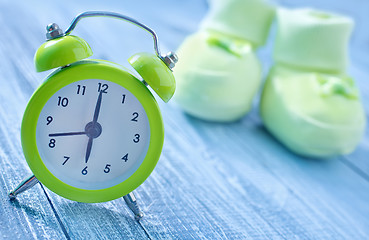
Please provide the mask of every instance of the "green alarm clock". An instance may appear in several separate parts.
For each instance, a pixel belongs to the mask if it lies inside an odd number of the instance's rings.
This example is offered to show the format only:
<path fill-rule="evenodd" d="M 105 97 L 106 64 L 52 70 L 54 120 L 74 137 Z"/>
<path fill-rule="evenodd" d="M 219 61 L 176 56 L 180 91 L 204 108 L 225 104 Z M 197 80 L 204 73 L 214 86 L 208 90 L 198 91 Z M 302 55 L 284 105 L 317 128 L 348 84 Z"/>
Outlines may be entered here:
<path fill-rule="evenodd" d="M 26 108 L 23 118 L 21 130 L 21 138 L 24 155 L 33 175 L 24 180 L 16 189 L 8 195 L 12 198 L 39 182 L 58 195 L 79 202 L 103 202 L 112 200 L 123 196 L 138 220 L 142 216 L 132 191 L 142 184 L 151 173 L 159 160 L 164 140 L 164 131 L 162 119 L 158 104 L 148 88 L 149 85 L 163 101 L 168 102 L 175 92 L 175 80 L 172 73 L 172 69 L 177 61 L 176 55 L 172 51 L 163 57 L 159 52 L 157 36 L 153 30 L 133 19 L 116 13 L 106 12 L 84 12 L 75 18 L 65 33 L 55 24 L 48 24 L 47 29 L 47 40 L 37 51 L 34 59 L 37 72 L 56 68 L 33 94 Z M 80 18 L 106 16 L 120 19 L 133 23 L 153 35 L 155 54 L 139 53 L 132 56 L 128 61 L 140 75 L 140 79 L 121 66 L 112 62 L 101 60 L 87 60 L 92 54 L 90 47 L 82 38 L 70 35 Z"/>

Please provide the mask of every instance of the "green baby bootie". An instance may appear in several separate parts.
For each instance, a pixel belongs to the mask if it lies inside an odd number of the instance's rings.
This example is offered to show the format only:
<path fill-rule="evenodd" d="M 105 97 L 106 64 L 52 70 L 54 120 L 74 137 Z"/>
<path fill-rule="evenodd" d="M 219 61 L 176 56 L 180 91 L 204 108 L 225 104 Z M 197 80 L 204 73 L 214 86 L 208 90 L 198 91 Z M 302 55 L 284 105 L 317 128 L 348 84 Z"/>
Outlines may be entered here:
<path fill-rule="evenodd" d="M 293 152 L 306 156 L 322 158 L 342 154 L 347 154 L 353 151 L 363 135 L 366 121 L 365 114 L 354 81 L 346 74 L 347 56 L 347 47 L 353 24 L 352 20 L 346 17 L 309 9 L 288 10 L 282 9 L 277 11 L 278 28 L 274 51 L 275 66 L 271 70 L 265 84 L 260 103 L 260 113 L 266 127 L 272 134 Z"/>
<path fill-rule="evenodd" d="M 260 0 L 231 0 L 227 1 L 214 1 L 208 14 L 202 23 L 199 31 L 186 38 L 176 53 L 180 60 L 177 64 L 174 73 L 177 84 L 176 94 L 174 98 L 180 107 L 186 112 L 196 117 L 207 120 L 224 122 L 237 120 L 245 115 L 250 109 L 253 98 L 261 85 L 261 69 L 260 64 L 254 53 L 254 49 L 265 42 L 274 14 L 274 8 Z"/>

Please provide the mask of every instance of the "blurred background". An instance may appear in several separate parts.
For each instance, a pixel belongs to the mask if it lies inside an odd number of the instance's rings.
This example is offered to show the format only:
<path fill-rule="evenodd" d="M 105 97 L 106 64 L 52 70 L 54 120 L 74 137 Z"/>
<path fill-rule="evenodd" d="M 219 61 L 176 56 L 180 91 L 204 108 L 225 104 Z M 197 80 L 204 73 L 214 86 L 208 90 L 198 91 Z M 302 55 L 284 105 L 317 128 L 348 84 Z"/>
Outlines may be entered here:
<path fill-rule="evenodd" d="M 0 19 L 3 23 L 19 30 L 19 36 L 23 38 L 38 38 L 28 41 L 32 43 L 37 42 L 41 44 L 45 39 L 45 23 L 54 22 L 58 23 L 65 30 L 75 15 L 81 12 L 89 10 L 99 10 L 114 11 L 131 16 L 143 22 L 155 30 L 159 36 L 161 51 L 165 52 L 177 49 L 186 37 L 198 29 L 200 22 L 207 12 L 210 3 L 204 0 L 194 0 L 172 1 L 168 0 L 152 1 L 148 0 L 138 1 L 111 1 L 107 2 L 82 0 L 77 2 L 66 1 L 65 4 L 55 4 L 49 1 L 42 1 L 30 2 L 1 0 Z M 90 44 L 94 52 L 94 58 L 104 58 L 108 51 L 111 60 L 129 67 L 126 59 L 134 53 L 141 51 L 152 51 L 152 41 L 149 35 L 129 24 L 124 25 L 119 21 L 112 21 L 108 19 L 95 19 L 86 20 L 74 30 L 73 34 L 79 35 Z M 355 78 L 362 68 L 368 67 L 369 37 L 369 31 L 366 26 L 368 19 L 369 2 L 365 0 L 342 1 L 328 0 L 324 1 L 312 0 L 275 0 L 270 2 L 275 5 L 289 8 L 310 7 L 330 12 L 335 12 L 349 16 L 355 20 L 355 27 L 350 44 L 350 53 L 351 63 L 348 72 Z M 263 66 L 263 71 L 267 72 L 271 62 L 271 55 L 276 26 L 272 26 L 268 43 L 257 50 Z M 32 21 L 22 22 L 22 26 L 12 26 L 20 23 L 11 19 L 21 19 L 27 15 Z M 3 31 L 0 41 L 3 45 L 10 41 L 16 41 L 7 38 L 8 34 Z M 25 46 L 25 53 L 32 55 L 38 46 Z M 123 32 L 126 38 L 119 34 L 119 38 L 114 37 L 114 32 Z M 142 43 L 139 48 L 135 43 L 138 37 Z M 358 82 L 359 88 L 365 88 L 365 86 Z M 31 28 L 33 34 L 26 34 Z M 53 9 L 53 5 L 57 5 L 57 9 Z"/>
<path fill-rule="evenodd" d="M 204 0 L 191 0 L 93 1 L 89 0 L 71 1 L 40 1 L 0 0 L 0 167 L 5 170 L 0 174 L 0 224 L 0 237 L 12 236 L 12 229 L 17 224 L 26 230 L 17 230 L 20 237 L 46 238 L 61 237 L 60 228 L 74 239 L 91 237 L 111 239 L 127 236 L 132 239 L 141 238 L 130 232 L 140 232 L 152 239 L 243 239 L 251 237 L 257 239 L 364 239 L 368 237 L 369 211 L 369 169 L 368 158 L 369 148 L 368 131 L 355 152 L 347 156 L 340 156 L 327 161 L 318 161 L 293 154 L 276 141 L 262 126 L 257 107 L 259 96 L 254 99 L 254 106 L 250 113 L 237 122 L 228 124 L 211 123 L 193 118 L 183 113 L 175 102 L 164 103 L 158 100 L 163 115 L 166 134 L 163 152 L 157 167 L 147 181 L 137 189 L 137 197 L 147 215 L 139 225 L 131 219 L 122 199 L 100 204 L 78 204 L 62 198 L 46 190 L 33 190 L 25 194 L 19 204 L 10 204 L 5 193 L 30 172 L 22 154 L 19 133 L 22 115 L 31 94 L 40 84 L 49 72 L 35 73 L 33 59 L 35 51 L 45 40 L 45 26 L 53 21 L 65 30 L 78 13 L 91 10 L 113 11 L 133 17 L 155 30 L 159 37 L 159 44 L 162 52 L 175 51 L 187 36 L 196 32 L 202 19 L 208 11 L 209 3 Z M 93 58 L 104 59 L 119 63 L 132 70 L 126 59 L 138 52 L 153 52 L 153 44 L 150 35 L 130 24 L 103 18 L 89 18 L 81 21 L 73 32 L 87 41 L 94 52 Z M 369 0 L 345 0 L 279 0 L 271 3 L 286 8 L 309 7 L 350 16 L 356 22 L 350 43 L 350 62 L 348 72 L 356 81 L 364 103 L 369 102 L 369 27 Z M 272 64 L 272 48 L 276 30 L 274 22 L 266 45 L 257 50 L 265 76 Z M 366 116 L 369 112 L 369 104 L 364 104 Z M 106 232 L 99 232 L 102 226 L 106 227 Z"/>

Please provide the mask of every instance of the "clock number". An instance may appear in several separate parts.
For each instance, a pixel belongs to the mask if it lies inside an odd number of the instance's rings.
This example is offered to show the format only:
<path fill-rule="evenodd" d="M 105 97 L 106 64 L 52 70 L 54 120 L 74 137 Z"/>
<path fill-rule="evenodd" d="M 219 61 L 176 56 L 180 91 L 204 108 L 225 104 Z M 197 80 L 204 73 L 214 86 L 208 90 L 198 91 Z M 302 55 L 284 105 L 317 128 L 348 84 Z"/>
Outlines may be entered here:
<path fill-rule="evenodd" d="M 49 146 L 50 148 L 54 148 L 55 146 L 56 140 L 54 139 L 50 139 Z"/>
<path fill-rule="evenodd" d="M 69 101 L 68 98 L 63 97 L 65 98 L 63 98 L 59 96 L 58 99 L 58 106 L 66 107 L 67 106 Z"/>
<path fill-rule="evenodd" d="M 106 84 L 98 83 L 98 92 L 102 91 L 103 93 L 107 93 L 108 85 Z"/>
<path fill-rule="evenodd" d="M 61 164 L 63 165 L 67 164 L 66 163 L 70 158 L 71 157 L 65 156 L 64 157 L 65 161 Z"/>
<path fill-rule="evenodd" d="M 137 119 L 139 115 L 137 112 L 135 112 L 131 115 L 135 116 L 130 120 L 133 121 L 137 122 L 138 120 Z"/>
<path fill-rule="evenodd" d="M 87 170 L 87 166 L 81 171 L 82 175 L 87 175 L 88 171 Z"/>
<path fill-rule="evenodd" d="M 77 85 L 77 94 L 85 95 L 83 94 L 85 94 L 86 86 Z"/>
<path fill-rule="evenodd" d="M 126 96 L 126 94 L 123 94 L 122 97 L 122 104 L 124 104 Z"/>
<path fill-rule="evenodd" d="M 138 143 L 140 140 L 140 135 L 139 134 L 135 134 L 135 138 L 133 140 L 134 143 Z"/>
<path fill-rule="evenodd" d="M 126 163 L 128 160 L 128 153 L 122 157 L 122 161 L 123 159 Z"/>
<path fill-rule="evenodd" d="M 106 164 L 104 171 L 105 173 L 109 173 L 110 171 L 111 164 L 110 166 L 110 164 Z"/>
<path fill-rule="evenodd" d="M 46 119 L 47 121 L 47 125 L 49 125 L 53 120 L 54 119 L 50 116 L 49 115 Z"/>

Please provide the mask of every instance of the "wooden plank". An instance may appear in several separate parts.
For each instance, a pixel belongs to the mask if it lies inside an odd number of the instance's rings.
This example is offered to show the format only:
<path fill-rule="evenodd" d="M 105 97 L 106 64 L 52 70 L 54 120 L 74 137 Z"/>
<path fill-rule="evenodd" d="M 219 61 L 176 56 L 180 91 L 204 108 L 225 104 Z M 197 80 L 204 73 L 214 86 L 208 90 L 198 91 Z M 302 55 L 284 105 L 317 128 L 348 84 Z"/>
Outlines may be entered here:
<path fill-rule="evenodd" d="M 171 112 L 166 120 L 167 135 L 163 158 L 155 172 L 143 186 L 147 187 L 152 184 L 152 189 L 156 188 L 162 195 L 162 201 L 147 194 L 142 200 L 150 207 L 151 214 L 143 221 L 148 232 L 155 233 L 154 238 L 177 237 L 184 233 L 194 233 L 193 225 L 199 227 L 201 233 L 211 234 L 220 233 L 216 229 L 223 229 L 223 235 L 209 237 L 232 238 L 276 238 L 280 237 L 289 239 L 293 237 L 326 239 L 333 238 L 363 238 L 369 233 L 365 227 L 368 222 L 366 215 L 367 208 L 365 204 L 369 197 L 367 193 L 368 184 L 339 161 L 321 162 L 300 158 L 288 152 L 257 125 L 246 121 L 229 125 L 208 123 L 187 116 L 167 108 L 163 111 Z M 361 191 L 360 200 L 354 197 Z M 340 179 L 345 175 L 349 179 Z M 151 224 L 161 222 L 158 226 Z M 271 229 L 264 225 L 271 225 Z"/>
<path fill-rule="evenodd" d="M 93 204 L 89 203 L 79 203 L 62 198 L 48 190 L 47 191 L 49 196 L 65 227 L 67 232 L 71 239 L 146 239 L 149 237 L 142 228 L 140 224 L 135 219 L 122 198 L 112 201 L 104 203 L 97 203 Z"/>
<path fill-rule="evenodd" d="M 5 130 L 1 127 L 0 134 L 1 135 L 0 142 L 0 166 L 2 170 L 0 177 L 0 192 L 1 196 L 0 203 L 0 239 L 61 239 L 65 238 L 62 228 L 54 214 L 41 188 L 38 185 L 28 192 L 19 197 L 20 200 L 10 201 L 7 195 L 9 191 L 18 185 L 22 178 L 30 174 L 27 168 L 19 147 L 19 131 Z M 3 111 L 1 111 L 0 118 L 3 124 L 4 116 Z M 7 118 L 13 115 L 13 112 L 8 112 Z"/>
<path fill-rule="evenodd" d="M 245 122 L 237 127 L 228 126 L 223 128 L 229 137 L 226 139 L 240 143 L 232 146 L 224 144 L 223 153 L 228 153 L 235 158 L 243 154 L 242 148 L 247 148 L 247 153 L 252 156 L 250 159 L 263 165 L 283 184 L 301 199 L 301 201 L 306 203 L 311 210 L 317 213 L 321 221 L 327 221 L 331 223 L 337 231 L 342 231 L 341 234 L 347 238 L 354 236 L 361 238 L 365 237 L 368 233 L 368 221 L 367 214 L 369 210 L 366 203 L 368 200 L 369 195 L 367 182 L 336 159 L 329 161 L 318 161 L 302 158 L 293 154 L 288 151 L 271 137 L 264 129 L 257 125 L 258 121 L 258 117 L 254 115 L 253 124 L 249 122 Z M 209 135 L 208 139 L 214 139 L 214 136 L 220 133 L 204 124 L 199 131 L 202 136 Z M 244 169 L 235 166 L 235 170 Z M 235 175 L 240 176 L 241 173 Z"/>
<path fill-rule="evenodd" d="M 228 184 L 219 179 L 221 174 L 214 169 L 214 160 L 201 155 L 209 153 L 195 150 L 193 145 L 184 147 L 182 141 L 173 141 L 181 138 L 171 139 L 168 132 L 166 140 L 167 144 L 157 168 L 152 175 L 138 190 L 139 198 L 146 216 L 141 222 L 152 239 L 177 239 L 185 236 L 186 239 L 196 239 L 200 238 L 215 239 L 233 239 L 256 238 L 280 239 L 283 237 L 249 205 L 245 205 L 237 198 L 237 194 L 233 188 L 227 190 Z M 208 165 L 207 161 L 213 162 Z"/>

